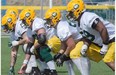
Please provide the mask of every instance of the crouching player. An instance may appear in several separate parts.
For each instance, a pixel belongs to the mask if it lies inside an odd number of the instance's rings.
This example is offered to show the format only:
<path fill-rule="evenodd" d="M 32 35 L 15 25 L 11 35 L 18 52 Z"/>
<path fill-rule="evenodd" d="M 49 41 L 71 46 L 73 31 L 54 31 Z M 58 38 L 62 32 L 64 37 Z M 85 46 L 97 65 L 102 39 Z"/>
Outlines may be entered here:
<path fill-rule="evenodd" d="M 57 33 L 56 33 L 59 38 L 60 38 L 61 42 L 61 48 L 59 54 L 61 54 L 61 57 L 60 55 L 56 61 L 58 62 L 56 62 L 57 66 L 62 66 L 64 61 L 67 60 L 68 56 L 69 58 L 69 54 L 73 52 L 77 49 L 77 54 L 76 58 L 72 58 L 72 57 L 71 55 L 71 60 L 73 61 L 81 73 L 83 75 L 89 75 L 90 67 L 89 63 L 89 59 L 85 57 L 82 57 L 79 52 L 77 47 L 79 46 L 76 47 L 76 42 L 78 46 L 78 42 L 82 37 L 78 32 L 77 28 L 76 30 L 77 26 L 75 25 L 76 26 L 71 26 L 71 24 L 70 24 L 66 21 L 61 21 L 61 15 L 60 10 L 59 10 L 55 8 L 52 8 L 48 10 L 47 11 L 45 14 L 45 19 L 48 24 L 49 26 L 50 24 L 50 26 L 55 28 Z"/>
<path fill-rule="evenodd" d="M 46 62 L 50 70 L 50 74 L 53 75 L 57 75 L 57 73 L 55 69 L 56 69 L 54 63 L 52 56 L 50 53 L 51 49 L 46 45 L 46 31 L 44 27 L 44 24 L 42 19 L 36 17 L 35 12 L 33 9 L 25 9 L 21 11 L 20 16 L 20 21 L 21 19 L 24 23 L 24 24 L 28 25 L 30 30 L 31 30 L 32 33 L 35 33 L 39 44 L 39 46 L 37 50 L 38 50 L 37 53 L 39 53 L 42 59 L 42 60 Z M 26 63 L 23 63 L 22 67 L 21 68 L 18 73 L 21 74 L 25 73 L 24 72 L 30 57 L 30 56 L 29 52 L 28 55 L 27 53 L 25 59 Z M 30 49 L 33 50 L 33 49 L 34 48 Z"/>
<path fill-rule="evenodd" d="M 90 45 L 90 46 L 85 45 L 86 48 L 90 48 L 89 49 L 87 50 L 88 49 L 84 50 L 81 51 L 82 55 L 85 55 L 86 54 L 88 50 L 91 48 L 91 50 L 95 50 L 100 53 L 103 57 L 103 60 L 106 65 L 114 71 L 115 71 L 115 25 L 114 25 L 111 23 L 105 20 L 101 17 L 94 13 L 86 11 L 85 5 L 83 0 L 72 0 L 68 3 L 67 8 L 67 17 L 69 20 L 73 20 L 79 23 L 78 25 L 80 30 L 79 29 L 80 35 L 81 33 L 83 37 L 89 40 L 91 41 L 89 42 L 93 42 Z"/>
<path fill-rule="evenodd" d="M 24 45 L 28 39 L 28 37 L 26 35 L 27 27 L 25 27 L 23 23 L 18 18 L 17 20 L 18 16 L 16 13 L 16 12 L 15 8 L 12 9 L 8 9 L 5 16 L 3 16 L 2 21 L 2 27 L 5 32 L 9 32 L 7 31 L 11 32 L 11 40 L 12 40 L 10 44 L 9 44 L 13 50 L 12 49 L 11 56 L 11 66 L 9 71 L 9 75 L 13 73 L 14 74 L 15 74 L 14 70 L 14 66 L 16 61 L 18 49 L 17 47 L 20 45 L 23 45 L 23 47 L 25 46 L 25 48 L 23 48 L 25 50 L 25 53 L 27 49 L 28 51 L 28 46 L 27 46 Z M 31 59 L 28 64 L 28 67 L 26 69 L 26 73 L 30 74 L 28 73 L 32 72 L 33 69 L 35 69 L 39 71 L 39 68 L 38 70 L 37 65 L 35 60 L 35 56 L 33 55 L 32 54 Z"/>

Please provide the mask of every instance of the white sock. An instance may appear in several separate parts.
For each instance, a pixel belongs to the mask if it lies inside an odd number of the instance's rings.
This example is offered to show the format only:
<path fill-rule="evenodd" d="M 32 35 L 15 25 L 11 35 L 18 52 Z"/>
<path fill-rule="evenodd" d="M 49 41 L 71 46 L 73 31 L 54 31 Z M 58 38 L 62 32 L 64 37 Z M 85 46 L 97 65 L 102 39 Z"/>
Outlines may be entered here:
<path fill-rule="evenodd" d="M 47 63 L 47 64 L 50 70 L 55 70 L 56 69 L 55 66 L 54 61 L 52 60 L 48 62 Z"/>
<path fill-rule="evenodd" d="M 48 65 L 46 64 L 48 63 L 43 62 L 39 59 L 37 59 L 38 64 L 39 62 L 39 67 L 40 71 L 44 71 L 44 69 L 49 69 Z"/>
<path fill-rule="evenodd" d="M 90 75 L 90 60 L 86 57 L 79 57 L 81 58 L 72 59 L 72 60 L 77 67 L 81 73 L 83 75 Z"/>
<path fill-rule="evenodd" d="M 68 75 L 75 75 L 73 66 L 75 65 L 73 64 L 72 60 L 67 60 L 69 61 L 65 61 L 68 72 Z"/>

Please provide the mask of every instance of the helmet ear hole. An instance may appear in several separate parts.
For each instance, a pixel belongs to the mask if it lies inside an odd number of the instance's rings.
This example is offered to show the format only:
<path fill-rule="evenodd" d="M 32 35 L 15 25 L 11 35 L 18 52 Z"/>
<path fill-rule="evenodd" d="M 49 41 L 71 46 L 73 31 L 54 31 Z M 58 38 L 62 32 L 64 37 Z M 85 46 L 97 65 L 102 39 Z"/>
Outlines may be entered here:
<path fill-rule="evenodd" d="M 57 18 L 56 16 L 55 21 Z"/>
<path fill-rule="evenodd" d="M 32 18 L 27 19 L 30 20 Z"/>
<path fill-rule="evenodd" d="M 10 23 L 13 24 L 13 22 Z"/>
<path fill-rule="evenodd" d="M 79 12 L 79 10 L 76 11 Z"/>

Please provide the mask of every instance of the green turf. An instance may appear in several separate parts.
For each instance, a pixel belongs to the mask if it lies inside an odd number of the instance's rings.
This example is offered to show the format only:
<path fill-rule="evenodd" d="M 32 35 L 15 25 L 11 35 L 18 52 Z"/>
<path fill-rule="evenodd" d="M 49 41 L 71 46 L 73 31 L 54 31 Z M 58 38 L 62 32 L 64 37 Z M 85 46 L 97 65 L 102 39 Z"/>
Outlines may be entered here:
<path fill-rule="evenodd" d="M 8 73 L 9 68 L 10 64 L 10 48 L 8 48 L 8 39 L 6 38 L 2 38 L 1 41 L 1 75 L 7 75 Z M 92 62 L 91 60 L 91 75 L 115 75 L 113 71 L 112 73 L 112 70 L 105 65 L 102 61 L 98 63 Z M 15 67 L 15 69 L 16 75 L 19 75 L 17 73 L 22 63 L 24 56 L 24 54 L 21 48 L 19 50 L 17 61 Z M 59 68 L 57 66 L 57 71 L 60 73 L 57 75 L 68 75 L 67 72 L 65 65 L 64 66 Z M 75 68 L 75 71 L 76 75 L 80 75 L 79 71 Z"/>

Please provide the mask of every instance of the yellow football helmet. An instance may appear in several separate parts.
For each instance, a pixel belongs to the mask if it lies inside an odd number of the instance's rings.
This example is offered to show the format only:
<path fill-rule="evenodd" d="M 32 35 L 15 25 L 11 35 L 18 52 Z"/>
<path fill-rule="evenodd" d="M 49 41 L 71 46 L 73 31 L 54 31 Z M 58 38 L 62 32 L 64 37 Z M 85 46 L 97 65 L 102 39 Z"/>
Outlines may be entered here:
<path fill-rule="evenodd" d="M 18 9 L 14 8 L 10 8 L 6 10 L 6 14 L 14 14 L 17 18 L 19 14 Z"/>
<path fill-rule="evenodd" d="M 61 14 L 60 10 L 55 8 L 50 8 L 52 9 L 48 9 L 45 14 L 44 18 L 48 24 L 54 27 L 60 20 L 61 18 Z"/>
<path fill-rule="evenodd" d="M 30 25 L 33 20 L 34 20 L 35 16 L 35 10 L 30 8 L 31 9 L 28 8 L 23 10 L 22 10 L 20 14 L 19 15 L 20 19 L 28 25 Z"/>
<path fill-rule="evenodd" d="M 13 30 L 15 25 L 16 25 L 16 21 L 17 19 L 15 15 L 13 14 L 7 14 L 3 16 L 2 19 L 2 23 L 1 23 L 3 30 L 7 30 L 8 32 L 8 30 L 12 31 Z"/>
<path fill-rule="evenodd" d="M 72 0 L 68 3 L 67 8 L 68 13 L 67 16 L 69 18 L 74 18 L 74 20 L 78 18 L 80 14 L 84 11 L 85 7 L 83 0 Z"/>

